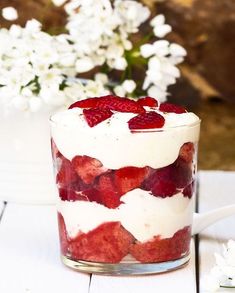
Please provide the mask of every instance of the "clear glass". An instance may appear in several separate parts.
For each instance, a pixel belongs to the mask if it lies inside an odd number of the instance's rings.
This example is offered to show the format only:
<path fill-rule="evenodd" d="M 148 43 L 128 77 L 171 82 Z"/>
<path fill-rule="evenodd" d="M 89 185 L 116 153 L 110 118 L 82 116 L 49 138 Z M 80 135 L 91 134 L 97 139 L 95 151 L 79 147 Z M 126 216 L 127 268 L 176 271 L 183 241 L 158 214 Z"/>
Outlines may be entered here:
<path fill-rule="evenodd" d="M 132 275 L 160 273 L 176 269 L 186 264 L 190 258 L 190 244 L 196 182 L 197 164 L 197 145 L 199 134 L 200 122 L 192 125 L 173 127 L 161 130 L 157 129 L 129 133 L 107 134 L 100 132 L 91 134 L 73 127 L 62 126 L 55 122 L 51 121 L 52 145 L 52 151 L 58 195 L 58 219 L 62 261 L 67 266 L 82 272 L 123 275 Z"/>

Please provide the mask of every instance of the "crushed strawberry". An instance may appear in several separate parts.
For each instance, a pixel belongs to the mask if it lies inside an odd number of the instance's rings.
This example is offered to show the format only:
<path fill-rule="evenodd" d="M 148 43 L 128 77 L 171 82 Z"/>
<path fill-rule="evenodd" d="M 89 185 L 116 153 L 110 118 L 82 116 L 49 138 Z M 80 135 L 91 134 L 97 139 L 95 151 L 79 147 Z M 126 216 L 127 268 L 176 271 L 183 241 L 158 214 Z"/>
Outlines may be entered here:
<path fill-rule="evenodd" d="M 102 122 L 106 120 L 112 116 L 114 114 L 108 109 L 93 108 L 91 109 L 84 109 L 83 112 L 85 118 L 87 122 L 90 127 L 93 127 Z"/>
<path fill-rule="evenodd" d="M 114 178 L 114 180 L 120 194 L 122 195 L 136 188 L 140 188 L 141 185 L 148 173 L 149 172 L 148 167 L 139 168 L 137 167 L 124 167 L 115 171 Z"/>
<path fill-rule="evenodd" d="M 151 97 L 148 97 L 147 95 L 147 97 L 139 99 L 137 102 L 139 105 L 144 106 L 153 107 L 157 107 L 158 105 L 158 101 L 155 99 Z"/>
<path fill-rule="evenodd" d="M 88 201 L 88 199 L 85 195 L 80 192 L 77 192 L 71 189 L 67 188 L 59 188 L 59 195 L 61 199 L 61 200 L 66 201 Z"/>
<path fill-rule="evenodd" d="M 164 198 L 166 197 L 170 197 L 177 193 L 176 185 L 172 181 L 168 180 L 161 180 L 157 181 L 151 190 L 152 192 L 155 196 Z"/>
<path fill-rule="evenodd" d="M 157 113 L 153 111 L 151 111 L 141 114 L 140 114 L 132 118 L 128 121 L 129 129 L 132 130 L 147 129 L 160 128 L 164 126 L 165 121 L 164 117 Z"/>
<path fill-rule="evenodd" d="M 120 199 L 120 195 L 114 182 L 113 174 L 111 173 L 107 174 L 104 174 L 99 177 L 98 186 L 98 190 L 99 190 L 102 203 L 104 205 L 109 208 L 114 208 L 118 207 L 121 203 Z"/>
<path fill-rule="evenodd" d="M 195 152 L 194 144 L 190 142 L 186 143 L 184 143 L 180 149 L 179 156 L 181 158 L 186 162 L 189 163 L 193 161 L 193 156 Z"/>
<path fill-rule="evenodd" d="M 185 187 L 190 183 L 191 183 L 193 179 L 192 176 L 193 175 L 192 164 L 187 163 L 182 159 L 179 157 L 172 165 L 172 179 L 174 182 L 176 186 L 176 187 L 180 189 Z"/>
<path fill-rule="evenodd" d="M 160 104 L 159 110 L 163 112 L 172 113 L 181 114 L 187 112 L 186 109 L 181 106 L 169 103 L 164 103 Z"/>
<path fill-rule="evenodd" d="M 74 169 L 71 162 L 67 159 L 63 157 L 62 160 L 62 162 L 59 170 L 56 176 L 56 183 L 61 185 L 62 186 L 66 186 L 76 181 L 78 178 L 77 174 Z"/>
<path fill-rule="evenodd" d="M 162 239 L 158 236 L 151 240 L 143 243 L 137 241 L 137 242 L 131 245 L 130 250 L 131 255 L 137 260 L 143 263 L 162 262 L 174 260 L 183 257 L 189 253 L 191 234 L 191 228 L 188 226 L 178 231 L 170 238 L 166 238 Z"/>
<path fill-rule="evenodd" d="M 87 233 L 83 233 L 79 235 L 71 241 L 69 248 L 70 253 L 72 259 L 77 260 L 82 260 L 98 262 L 111 263 L 118 263 L 128 254 L 129 248 L 131 244 L 134 240 L 133 236 L 127 231 L 123 228 L 119 222 L 108 222 L 103 224 L 102 224 L 93 230 Z"/>
<path fill-rule="evenodd" d="M 116 96 L 110 95 L 109 95 L 97 98 L 89 98 L 85 100 L 78 101 L 73 104 L 68 108 L 70 109 L 75 107 L 84 108 L 93 108 L 106 109 L 114 111 L 122 112 L 139 113 L 143 113 L 145 112 L 144 108 L 135 101 L 127 98 L 123 98 Z"/>
<path fill-rule="evenodd" d="M 64 255 L 66 255 L 68 251 L 69 243 L 69 238 L 67 234 L 66 228 L 63 216 L 59 213 L 57 214 L 58 220 L 59 235 L 60 243 L 61 253 Z"/>
<path fill-rule="evenodd" d="M 88 198 L 88 201 L 92 202 L 96 202 L 100 204 L 103 204 L 102 200 L 101 195 L 98 189 L 94 188 L 90 187 L 92 188 L 83 191 L 82 193 L 84 197 Z"/>
<path fill-rule="evenodd" d="M 107 171 L 107 170 L 100 161 L 94 158 L 85 155 L 83 156 L 75 156 L 72 160 L 72 165 L 74 169 L 78 175 L 83 181 L 83 182 L 87 184 L 91 184 L 97 176 L 98 176 Z"/>

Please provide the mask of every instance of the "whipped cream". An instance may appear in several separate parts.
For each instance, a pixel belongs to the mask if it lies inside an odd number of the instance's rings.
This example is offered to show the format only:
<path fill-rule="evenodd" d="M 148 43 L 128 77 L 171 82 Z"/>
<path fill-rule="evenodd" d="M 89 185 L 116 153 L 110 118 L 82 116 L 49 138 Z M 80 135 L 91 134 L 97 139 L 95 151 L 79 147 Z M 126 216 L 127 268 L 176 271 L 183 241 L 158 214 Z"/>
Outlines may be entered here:
<path fill-rule="evenodd" d="M 123 227 L 127 230 L 138 240 L 142 242 L 150 240 L 155 236 L 159 235 L 163 238 L 171 237 L 179 230 L 192 224 L 193 204 L 193 200 L 183 196 L 182 192 L 177 194 L 172 197 L 162 198 L 153 196 L 150 192 L 139 189 L 135 189 L 120 197 L 123 203 L 117 209 L 110 209 L 95 202 L 77 201 L 78 202 L 59 201 L 58 206 L 58 210 L 64 218 L 67 231 L 70 237 L 73 238 L 80 232 L 86 233 L 97 227 L 105 222 L 116 221 L 120 221 Z"/>
<path fill-rule="evenodd" d="M 82 109 L 78 108 L 75 108 L 55 114 L 51 120 L 51 133 L 54 141 L 62 155 L 70 160 L 77 155 L 86 155 L 100 160 L 105 167 L 112 169 L 118 169 L 125 166 L 131 166 L 140 167 L 149 166 L 153 168 L 160 168 L 168 165 L 174 162 L 178 156 L 180 148 L 185 142 L 197 142 L 199 137 L 200 120 L 196 115 L 190 112 L 180 114 L 159 112 L 165 119 L 165 125 L 158 130 L 152 131 L 146 131 L 131 133 L 127 122 L 137 114 L 130 113 L 123 113 L 117 112 L 110 118 L 100 123 L 94 127 L 89 127 L 82 113 Z M 146 107 L 147 110 L 151 109 Z"/>

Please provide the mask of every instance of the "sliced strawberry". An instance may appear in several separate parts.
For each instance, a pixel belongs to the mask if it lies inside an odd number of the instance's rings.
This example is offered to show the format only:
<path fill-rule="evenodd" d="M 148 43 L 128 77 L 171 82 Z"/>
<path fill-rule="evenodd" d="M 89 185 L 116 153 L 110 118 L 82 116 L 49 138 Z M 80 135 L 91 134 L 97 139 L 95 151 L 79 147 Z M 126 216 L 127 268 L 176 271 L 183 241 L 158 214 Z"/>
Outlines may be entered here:
<path fill-rule="evenodd" d="M 141 187 L 142 188 L 145 190 L 149 191 L 153 189 L 154 185 L 159 181 L 163 181 L 162 180 L 166 181 L 170 181 L 172 176 L 172 165 L 170 165 L 165 167 L 157 169 L 151 169 L 150 173 L 149 171 L 149 176 L 145 179 Z"/>
<path fill-rule="evenodd" d="M 102 204 L 109 208 L 114 208 L 118 207 L 121 203 L 120 199 L 120 195 L 114 182 L 113 174 L 111 173 L 107 174 L 104 174 L 99 177 L 98 185 L 98 189 L 100 193 Z"/>
<path fill-rule="evenodd" d="M 71 162 L 67 159 L 63 157 L 62 160 L 61 166 L 58 173 L 57 172 L 56 179 L 56 183 L 62 185 L 60 186 L 65 186 L 70 184 L 71 183 L 76 182 L 78 178 L 77 174 L 74 169 Z"/>
<path fill-rule="evenodd" d="M 131 245 L 130 252 L 135 259 L 143 263 L 163 262 L 177 259 L 188 254 L 190 248 L 191 230 L 192 229 L 188 226 L 176 232 L 171 238 L 167 238 L 161 239 L 160 236 L 156 236 L 151 240 L 143 243 L 137 242 Z"/>
<path fill-rule="evenodd" d="M 183 195 L 186 197 L 191 198 L 193 196 L 195 189 L 195 183 L 194 181 L 191 183 L 183 189 Z"/>
<path fill-rule="evenodd" d="M 69 238 L 67 234 L 66 228 L 63 216 L 59 213 L 57 214 L 58 218 L 58 221 L 59 235 L 61 251 L 62 254 L 65 255 L 67 254 L 69 245 Z"/>
<path fill-rule="evenodd" d="M 160 104 L 159 110 L 163 112 L 171 113 L 175 113 L 180 114 L 187 112 L 186 109 L 181 106 L 172 104 L 170 103 L 164 103 Z"/>
<path fill-rule="evenodd" d="M 127 98 L 123 98 L 116 96 L 110 95 L 109 95 L 97 98 L 91 98 L 84 100 L 78 101 L 71 105 L 70 109 L 75 107 L 86 108 L 94 108 L 107 109 L 120 112 L 140 113 L 144 113 L 145 112 L 144 108 L 135 101 Z"/>
<path fill-rule="evenodd" d="M 76 101 L 75 103 L 71 104 L 69 108 L 67 109 L 78 108 L 76 107 L 81 108 L 96 108 L 98 103 L 99 99 L 98 97 L 93 97 L 95 98 L 89 98 L 82 100 Z"/>
<path fill-rule="evenodd" d="M 102 122 L 106 120 L 112 116 L 114 114 L 108 109 L 93 108 L 91 109 L 84 109 L 83 112 L 85 118 L 87 122 L 90 127 L 93 127 Z"/>
<path fill-rule="evenodd" d="M 153 111 L 151 111 L 146 113 L 140 114 L 132 118 L 128 121 L 129 129 L 133 130 L 144 129 L 162 128 L 165 122 L 165 121 L 164 117 L 157 113 Z"/>
<path fill-rule="evenodd" d="M 85 155 L 83 156 L 75 156 L 72 160 L 72 165 L 74 169 L 81 179 L 87 184 L 91 184 L 97 176 L 98 176 L 107 171 L 107 170 L 100 161 L 94 158 Z"/>
<path fill-rule="evenodd" d="M 97 262 L 112 263 L 118 263 L 128 254 L 129 248 L 131 244 L 134 240 L 133 236 L 121 226 L 120 222 L 109 222 L 102 224 L 93 230 L 87 233 L 83 233 L 77 236 L 71 243 L 69 249 L 71 254 L 71 258 L 75 260 L 81 260 Z"/>
<path fill-rule="evenodd" d="M 59 191 L 59 195 L 61 199 L 61 200 L 66 201 L 88 201 L 88 199 L 85 195 L 80 192 L 77 192 L 71 189 L 67 188 L 60 188 Z"/>
<path fill-rule="evenodd" d="M 120 194 L 122 195 L 136 188 L 139 188 L 149 172 L 148 167 L 139 168 L 137 167 L 124 167 L 115 171 L 114 180 Z"/>
<path fill-rule="evenodd" d="M 193 161 L 193 157 L 195 152 L 194 144 L 190 142 L 186 143 L 184 143 L 180 149 L 179 156 L 181 158 L 186 162 L 189 163 Z"/>
<path fill-rule="evenodd" d="M 157 107 L 158 105 L 158 101 L 155 99 L 151 97 L 148 97 L 147 95 L 147 97 L 139 99 L 137 102 L 139 105 L 144 106 L 153 107 Z"/>

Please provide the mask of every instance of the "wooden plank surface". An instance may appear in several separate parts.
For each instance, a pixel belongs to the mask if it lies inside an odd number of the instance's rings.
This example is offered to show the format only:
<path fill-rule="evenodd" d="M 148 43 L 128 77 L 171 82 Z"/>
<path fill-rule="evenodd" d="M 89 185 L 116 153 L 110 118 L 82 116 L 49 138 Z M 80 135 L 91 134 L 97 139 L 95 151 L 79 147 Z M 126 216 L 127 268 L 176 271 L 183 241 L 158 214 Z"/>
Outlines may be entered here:
<path fill-rule="evenodd" d="M 33 206 L 25 205 L 7 204 L 0 225 L 0 292 L 3 293 L 64 293 L 68 292 L 87 293 L 89 289 L 90 275 L 78 273 L 64 267 L 61 263 L 59 257 L 59 252 L 57 230 L 56 214 L 55 207 L 51 206 Z"/>
<path fill-rule="evenodd" d="M 224 172 L 220 171 L 216 172 L 212 172 L 200 172 L 200 192 L 199 209 L 200 213 L 224 206 L 228 204 L 235 204 L 235 172 Z M 214 252 L 222 253 L 222 244 L 227 242 L 230 238 L 231 239 L 235 240 L 235 215 L 227 218 L 218 222 L 205 230 L 199 235 L 199 253 L 200 285 L 200 293 L 203 293 L 204 288 L 203 280 L 208 273 L 215 264 Z M 222 289 L 218 292 L 235 292 L 235 289 L 231 289 L 223 290 Z"/>
<path fill-rule="evenodd" d="M 196 293 L 196 287 L 195 264 L 195 253 L 194 240 L 192 239 L 191 245 L 191 249 L 192 253 L 190 262 L 187 266 L 181 269 L 168 273 L 150 276 L 128 277 L 114 277 L 106 276 L 92 275 L 90 290 L 90 293 L 134 293 L 144 293 L 142 292 L 151 293 L 166 293 L 179 292 Z"/>

